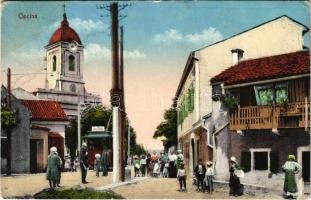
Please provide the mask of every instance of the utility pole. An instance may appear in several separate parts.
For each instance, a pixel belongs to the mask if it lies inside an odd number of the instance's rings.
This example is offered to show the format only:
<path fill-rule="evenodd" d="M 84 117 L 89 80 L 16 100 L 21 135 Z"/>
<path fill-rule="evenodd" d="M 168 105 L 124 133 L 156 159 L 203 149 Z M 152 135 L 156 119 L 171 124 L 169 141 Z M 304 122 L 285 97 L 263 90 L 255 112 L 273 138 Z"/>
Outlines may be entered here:
<path fill-rule="evenodd" d="M 7 174 L 8 176 L 11 175 L 11 130 L 9 127 L 7 130 Z M 11 109 L 11 70 L 12 69 L 8 68 L 7 75 L 7 85 L 8 93 L 7 104 L 10 111 Z"/>
<path fill-rule="evenodd" d="M 130 156 L 130 139 L 131 135 L 130 130 L 130 124 L 128 121 L 128 150 L 127 155 L 129 159 Z"/>
<path fill-rule="evenodd" d="M 115 2 L 110 3 L 111 25 L 111 34 L 112 68 L 112 80 L 111 99 L 111 103 L 113 110 L 113 183 L 116 183 L 120 181 L 120 170 L 121 166 L 120 157 L 120 140 L 119 142 L 120 134 L 120 129 L 119 131 L 120 126 L 119 119 L 120 119 L 119 112 L 121 102 L 121 98 L 119 82 L 119 59 L 118 36 L 118 4 Z"/>
<path fill-rule="evenodd" d="M 78 134 L 77 132 L 78 136 L 78 141 L 77 146 L 78 144 L 78 149 L 77 156 L 80 156 L 81 146 L 81 115 L 80 106 L 81 108 L 80 101 L 80 92 L 78 92 L 78 102 L 77 106 L 78 104 L 77 113 L 77 122 L 78 128 L 77 126 L 78 132 L 77 130 Z"/>
<path fill-rule="evenodd" d="M 121 174 L 120 180 L 123 181 L 125 180 L 125 153 L 124 148 L 125 128 L 125 118 L 126 114 L 125 111 L 124 92 L 124 71 L 123 48 L 124 39 L 123 38 L 123 26 L 121 26 L 120 29 L 120 65 L 119 74 L 120 72 L 119 79 L 119 86 L 121 93 L 121 100 L 120 127 L 120 148 L 121 164 L 120 162 L 121 167 L 120 176 Z"/>

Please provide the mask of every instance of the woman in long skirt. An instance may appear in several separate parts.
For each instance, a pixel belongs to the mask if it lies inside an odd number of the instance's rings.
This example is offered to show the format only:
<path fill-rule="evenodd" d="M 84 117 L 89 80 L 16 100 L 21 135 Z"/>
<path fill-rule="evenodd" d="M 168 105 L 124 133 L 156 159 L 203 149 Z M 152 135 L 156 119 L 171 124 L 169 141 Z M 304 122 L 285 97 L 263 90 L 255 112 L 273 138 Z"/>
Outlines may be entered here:
<path fill-rule="evenodd" d="M 231 157 L 230 160 L 230 175 L 229 184 L 230 190 L 229 194 L 235 196 L 239 196 L 243 194 L 240 181 L 240 178 L 235 174 L 236 170 L 240 170 L 240 169 L 239 165 L 238 165 L 235 157 Z"/>
<path fill-rule="evenodd" d="M 286 161 L 282 168 L 285 173 L 284 190 L 285 196 L 288 198 L 293 198 L 293 197 L 297 192 L 297 185 L 296 181 L 295 174 L 299 173 L 302 169 L 302 167 L 296 162 L 295 161 L 295 156 L 293 155 L 289 155 L 288 157 L 288 161 Z"/>

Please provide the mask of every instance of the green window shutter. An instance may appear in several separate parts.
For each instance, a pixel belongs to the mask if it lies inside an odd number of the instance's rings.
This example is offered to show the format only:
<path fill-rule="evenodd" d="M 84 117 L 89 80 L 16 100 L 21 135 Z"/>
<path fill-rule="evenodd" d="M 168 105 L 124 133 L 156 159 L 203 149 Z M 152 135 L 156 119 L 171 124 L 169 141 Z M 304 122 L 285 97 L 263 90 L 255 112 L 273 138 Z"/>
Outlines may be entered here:
<path fill-rule="evenodd" d="M 191 92 L 191 100 L 192 98 L 191 103 L 192 101 L 191 109 L 193 112 L 194 108 L 194 93 L 195 91 L 193 86 L 192 85 Z"/>
<path fill-rule="evenodd" d="M 241 166 L 244 172 L 247 172 L 251 170 L 251 152 L 247 151 L 243 151 L 245 152 L 241 152 Z"/>
<path fill-rule="evenodd" d="M 192 106 L 191 108 L 192 104 L 191 99 L 192 101 L 191 94 L 191 90 L 189 87 L 188 92 L 187 98 L 188 100 L 188 109 L 191 114 L 192 108 L 191 110 Z"/>
<path fill-rule="evenodd" d="M 279 171 L 279 165 L 278 152 L 270 152 L 270 171 L 273 173 L 278 173 Z"/>
<path fill-rule="evenodd" d="M 185 119 L 188 115 L 188 99 L 186 94 L 184 105 L 185 109 Z"/>

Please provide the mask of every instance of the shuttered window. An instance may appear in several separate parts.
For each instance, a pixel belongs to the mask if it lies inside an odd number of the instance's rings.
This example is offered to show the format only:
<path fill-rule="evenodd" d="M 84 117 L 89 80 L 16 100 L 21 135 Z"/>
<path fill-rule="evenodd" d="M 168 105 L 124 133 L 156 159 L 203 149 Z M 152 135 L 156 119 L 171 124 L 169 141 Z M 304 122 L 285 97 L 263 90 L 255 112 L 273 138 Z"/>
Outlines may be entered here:
<path fill-rule="evenodd" d="M 251 152 L 247 151 L 243 151 L 242 153 L 241 151 L 241 166 L 244 172 L 247 172 L 251 170 Z"/>
<path fill-rule="evenodd" d="M 270 171 L 273 173 L 278 173 L 279 171 L 279 165 L 278 152 L 270 152 Z"/>

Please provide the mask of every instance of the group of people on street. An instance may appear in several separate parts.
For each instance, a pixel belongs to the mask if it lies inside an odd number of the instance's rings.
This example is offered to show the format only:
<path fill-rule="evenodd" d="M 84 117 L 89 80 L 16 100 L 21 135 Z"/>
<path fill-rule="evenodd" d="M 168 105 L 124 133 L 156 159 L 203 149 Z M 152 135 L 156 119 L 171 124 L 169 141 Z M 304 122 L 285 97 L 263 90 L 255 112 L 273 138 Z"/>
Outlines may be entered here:
<path fill-rule="evenodd" d="M 139 157 L 135 155 L 134 157 L 133 155 L 133 161 L 135 177 L 142 176 L 146 176 L 146 175 L 154 177 L 175 178 L 177 177 L 177 171 L 179 168 L 184 159 L 181 150 L 179 150 L 177 156 L 172 150 L 168 156 L 166 153 L 161 152 L 159 156 L 156 152 L 153 152 L 153 154 L 142 155 Z M 131 157 L 129 157 L 128 162 L 128 164 L 131 164 Z"/>
<path fill-rule="evenodd" d="M 102 155 L 98 154 L 95 154 L 94 168 L 96 172 L 96 176 L 99 177 L 99 171 L 102 170 L 102 176 L 108 176 L 109 162 L 109 155 L 108 151 L 104 150 L 102 153 Z"/>
<path fill-rule="evenodd" d="M 55 147 L 51 147 L 50 149 L 50 153 L 48 157 L 47 168 L 46 173 L 46 177 L 49 182 L 49 186 L 53 189 L 60 186 L 60 185 L 62 166 L 63 163 L 57 152 L 57 148 Z M 67 166 L 63 166 L 65 167 L 65 171 L 76 171 L 77 166 L 80 165 L 81 177 L 81 182 L 84 184 L 89 183 L 86 181 L 87 173 L 87 172 L 89 168 L 88 157 L 87 144 L 83 143 L 81 147 L 81 150 L 79 156 L 79 160 L 77 157 L 72 163 L 70 167 L 68 167 L 68 161 L 66 159 L 64 165 L 65 165 L 67 161 Z M 102 174 L 103 176 L 107 176 L 108 175 L 109 163 L 109 155 L 108 151 L 104 150 L 102 154 L 103 155 L 97 154 L 95 154 L 94 168 L 96 172 L 96 176 L 99 177 L 99 171 L 102 170 Z"/>
<path fill-rule="evenodd" d="M 133 163 L 132 162 L 132 158 L 128 159 L 128 164 L 132 164 L 134 165 L 135 177 L 140 176 L 146 176 L 146 174 L 153 177 L 178 178 L 180 188 L 179 191 L 187 191 L 186 184 L 186 173 L 184 159 L 181 149 L 179 150 L 177 155 L 172 152 L 168 155 L 162 152 L 159 157 L 155 151 L 151 156 L 150 154 L 133 157 Z M 302 168 L 295 160 L 295 155 L 289 155 L 288 159 L 282 167 L 285 174 L 284 188 L 284 198 L 294 198 L 298 192 L 298 196 L 303 194 Z M 193 184 L 197 185 L 197 191 L 212 193 L 214 190 L 214 182 L 213 184 L 214 174 L 213 163 L 209 160 L 205 166 L 200 158 L 199 161 L 194 170 Z M 46 178 L 49 182 L 50 188 L 60 187 L 62 160 L 58 155 L 56 147 L 51 147 L 49 156 L 48 157 Z M 244 177 L 244 173 L 242 169 L 239 165 L 235 157 L 232 156 L 229 161 L 230 165 L 229 171 L 230 175 L 229 184 L 229 194 L 233 196 L 238 196 L 243 195 L 243 185 L 240 180 L 240 179 Z M 109 160 L 109 152 L 104 150 L 102 155 L 98 154 L 95 155 L 94 168 L 96 172 L 96 176 L 99 177 L 99 172 L 102 168 L 102 176 L 108 176 Z M 81 180 L 83 184 L 87 183 L 86 179 L 88 167 L 88 152 L 86 143 L 83 143 L 79 157 L 80 159 Z"/>
<path fill-rule="evenodd" d="M 213 182 L 214 176 L 213 163 L 210 161 L 207 162 L 206 165 L 203 164 L 201 159 L 199 159 L 198 165 L 195 167 L 194 172 L 194 181 L 193 181 L 197 186 L 197 191 L 201 192 L 205 192 L 206 191 L 210 193 L 212 193 L 214 190 Z"/>

